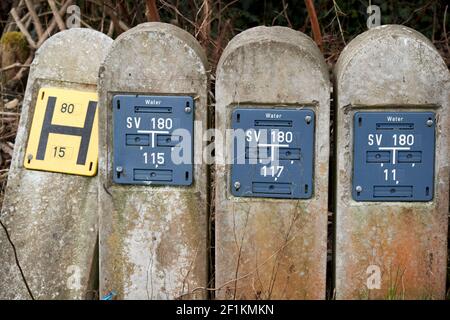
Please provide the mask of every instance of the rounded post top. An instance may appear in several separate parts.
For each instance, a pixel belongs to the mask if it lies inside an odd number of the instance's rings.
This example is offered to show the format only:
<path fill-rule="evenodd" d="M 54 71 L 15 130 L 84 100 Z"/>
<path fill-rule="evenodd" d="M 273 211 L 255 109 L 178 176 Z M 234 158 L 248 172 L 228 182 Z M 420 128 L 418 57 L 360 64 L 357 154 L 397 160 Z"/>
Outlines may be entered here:
<path fill-rule="evenodd" d="M 443 68 L 448 69 L 439 53 L 429 39 L 419 32 L 411 28 L 401 25 L 384 25 L 369 29 L 356 37 L 347 45 L 341 53 L 334 68 L 335 70 L 336 80 L 342 74 L 349 63 L 356 55 L 365 55 L 374 57 L 383 55 L 384 49 L 398 47 L 397 53 L 399 57 L 406 53 L 403 49 L 408 49 L 405 51 L 410 51 L 414 50 L 434 56 L 437 64 L 441 64 Z M 398 45 L 405 46 L 402 48 Z M 389 58 L 397 58 L 392 56 Z"/>
<path fill-rule="evenodd" d="M 112 43 L 112 39 L 104 34 L 95 30 L 84 28 L 72 28 L 57 33 L 45 41 L 37 51 L 31 67 L 30 74 L 36 78 L 41 78 L 92 84 L 97 82 L 98 69 Z"/>
<path fill-rule="evenodd" d="M 95 51 L 104 56 L 107 50 L 113 41 L 112 39 L 103 33 L 92 29 L 84 28 L 71 28 L 59 32 L 47 39 L 36 52 L 36 55 L 33 64 L 37 64 L 42 60 L 49 58 L 47 55 L 52 54 L 54 50 L 64 53 L 61 58 L 67 57 L 69 55 L 78 56 L 82 54 L 84 58 L 88 56 L 93 57 L 91 56 Z"/>
<path fill-rule="evenodd" d="M 287 27 L 277 26 L 268 27 L 264 26 L 259 26 L 244 31 L 233 38 L 226 47 L 218 63 L 217 68 L 219 73 L 223 65 L 229 58 L 231 54 L 240 48 L 244 47 L 251 48 L 253 44 L 272 43 L 276 46 L 282 44 L 305 53 L 301 57 L 311 59 L 321 70 L 325 78 L 328 79 L 328 69 L 322 54 L 318 47 L 312 39 L 303 33 Z"/>
<path fill-rule="evenodd" d="M 311 38 L 300 32 L 286 27 L 269 27 L 261 26 L 246 30 L 233 38 L 228 44 L 223 53 L 217 66 L 216 77 L 216 94 L 217 108 L 234 103 L 239 104 L 245 102 L 269 104 L 303 104 L 307 102 L 318 102 L 319 107 L 329 109 L 330 83 L 328 67 L 320 50 Z"/>
<path fill-rule="evenodd" d="M 196 54 L 199 58 L 207 70 L 208 60 L 206 54 L 203 49 L 199 42 L 195 38 L 195 37 L 188 32 L 174 25 L 168 23 L 156 22 L 147 22 L 138 25 L 128 30 L 117 37 L 112 46 L 111 51 L 113 51 L 115 46 L 119 45 L 123 41 L 125 41 L 131 37 L 133 37 L 140 33 L 156 33 L 163 37 L 174 37 L 181 41 L 191 48 Z"/>
<path fill-rule="evenodd" d="M 338 106 L 340 108 L 350 105 L 430 105 L 440 105 L 444 108 L 448 108 L 448 97 L 446 93 L 450 88 L 450 74 L 444 61 L 432 43 L 422 34 L 410 28 L 399 25 L 383 25 L 369 30 L 361 34 L 351 41 L 342 52 L 334 68 L 334 83 Z"/>

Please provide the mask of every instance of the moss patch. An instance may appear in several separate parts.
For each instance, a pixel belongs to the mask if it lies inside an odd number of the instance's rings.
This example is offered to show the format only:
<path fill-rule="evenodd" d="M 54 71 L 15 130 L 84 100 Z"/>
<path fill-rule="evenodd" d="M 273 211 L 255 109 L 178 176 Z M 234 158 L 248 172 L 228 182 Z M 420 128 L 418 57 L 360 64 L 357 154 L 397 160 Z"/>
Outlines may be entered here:
<path fill-rule="evenodd" d="M 15 31 L 13 32 L 6 32 L 0 40 L 0 42 L 3 51 L 13 51 L 22 63 L 29 56 L 29 47 L 26 39 L 24 35 L 20 32 Z"/>

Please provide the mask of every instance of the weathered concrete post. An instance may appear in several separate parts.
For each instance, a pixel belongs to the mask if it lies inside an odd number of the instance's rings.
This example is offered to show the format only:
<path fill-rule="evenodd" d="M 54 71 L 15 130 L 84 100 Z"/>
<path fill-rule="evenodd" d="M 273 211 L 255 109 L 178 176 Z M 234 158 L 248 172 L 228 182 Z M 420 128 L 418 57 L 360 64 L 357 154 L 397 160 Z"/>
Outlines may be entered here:
<path fill-rule="evenodd" d="M 96 276 L 97 210 L 97 198 L 98 180 L 96 176 L 98 152 L 97 102 L 96 85 L 99 66 L 112 40 L 101 33 L 86 29 L 72 29 L 58 33 L 47 40 L 37 52 L 30 70 L 2 212 L 0 218 L 10 237 L 10 242 L 4 229 L 0 229 L 0 299 L 21 299 L 30 298 L 15 261 L 13 244 L 16 250 L 18 260 L 34 298 L 39 299 L 85 299 L 91 295 Z"/>
<path fill-rule="evenodd" d="M 304 34 L 285 27 L 257 27 L 239 34 L 228 44 L 218 64 L 216 86 L 216 128 L 223 134 L 230 128 L 245 134 L 245 142 L 230 138 L 226 140 L 225 149 L 221 148 L 222 143 L 216 136 L 216 176 L 215 180 L 216 238 L 216 286 L 218 298 L 253 299 L 325 299 L 325 287 L 328 181 L 330 84 L 327 67 L 320 52 L 312 40 Z M 239 164 L 237 159 L 246 160 Z"/>
<path fill-rule="evenodd" d="M 195 288 L 207 286 L 208 269 L 207 256 L 207 199 L 208 177 L 206 164 L 198 161 L 193 166 L 191 158 L 201 159 L 202 149 L 201 138 L 207 122 L 207 100 L 208 74 L 206 57 L 196 39 L 185 31 L 172 25 L 161 23 L 145 23 L 126 32 L 115 40 L 101 67 L 99 82 L 100 103 L 104 108 L 100 113 L 100 154 L 99 159 L 101 183 L 100 195 L 100 290 L 102 295 L 114 290 L 118 299 L 151 299 L 206 298 L 206 292 Z M 175 157 L 181 144 L 185 143 L 183 152 L 188 159 L 177 165 Z M 196 140 L 192 137 L 194 120 L 200 123 L 195 129 Z"/>
<path fill-rule="evenodd" d="M 401 26 L 392 25 L 374 28 L 360 35 L 347 46 L 341 55 L 335 69 L 335 91 L 337 104 L 336 235 L 336 298 L 341 299 L 411 299 L 442 299 L 445 293 L 447 246 L 447 219 L 449 199 L 449 136 L 450 120 L 449 105 L 450 79 L 448 70 L 443 60 L 428 39 L 414 30 Z"/>

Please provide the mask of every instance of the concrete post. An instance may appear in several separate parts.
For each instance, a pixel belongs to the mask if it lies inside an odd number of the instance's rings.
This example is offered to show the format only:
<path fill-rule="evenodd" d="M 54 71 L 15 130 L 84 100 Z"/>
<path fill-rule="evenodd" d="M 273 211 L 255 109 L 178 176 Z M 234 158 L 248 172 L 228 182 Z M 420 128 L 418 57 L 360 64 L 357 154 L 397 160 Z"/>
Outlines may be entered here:
<path fill-rule="evenodd" d="M 216 137 L 216 155 L 217 159 L 215 184 L 216 234 L 216 279 L 217 299 L 325 299 L 328 181 L 330 84 L 327 67 L 319 50 L 312 40 L 304 34 L 285 27 L 257 27 L 239 34 L 228 44 L 218 64 L 216 86 L 216 126 L 219 132 L 225 135 L 225 131 L 231 128 L 233 112 L 239 108 L 272 109 L 275 117 L 280 112 L 299 110 L 310 110 L 312 116 L 306 117 L 305 121 L 315 126 L 310 140 L 301 142 L 312 146 L 310 151 L 302 150 L 305 145 L 300 144 L 300 159 L 311 159 L 312 181 L 305 193 L 311 193 L 305 199 L 236 196 L 232 193 L 247 188 L 243 184 L 232 183 L 231 173 L 233 169 L 231 165 L 232 139 L 227 139 L 225 149 L 221 149 L 222 142 Z M 302 183 L 304 177 L 302 173 L 298 175 L 288 175 L 283 179 L 291 179 L 291 186 Z M 301 138 L 301 132 L 294 132 L 294 141 Z M 253 171 L 256 167 L 248 166 L 241 172 Z M 286 121 L 295 124 L 298 118 Z M 220 163 L 222 157 L 226 163 Z"/>
<path fill-rule="evenodd" d="M 38 137 L 39 132 L 30 133 L 32 129 L 39 121 L 33 119 L 33 115 L 38 113 L 37 106 L 45 108 L 39 101 L 46 101 L 46 87 L 58 92 L 53 120 L 57 117 L 62 117 L 59 108 L 61 102 L 73 102 L 69 96 L 76 90 L 78 94 L 96 97 L 96 85 L 99 66 L 112 40 L 101 33 L 86 29 L 72 29 L 58 33 L 48 39 L 37 52 L 31 67 L 23 105 L 7 187 L 0 218 L 10 237 L 10 242 L 4 229 L 0 229 L 0 299 L 23 299 L 30 298 L 15 261 L 13 245 L 16 251 L 18 260 L 34 298 L 39 299 L 85 299 L 93 295 L 96 274 L 97 213 L 97 177 L 93 177 L 97 163 L 97 141 L 90 141 L 86 152 L 94 158 L 89 176 L 83 176 L 25 169 L 24 165 L 34 165 L 35 159 L 27 156 L 32 140 Z M 48 155 L 58 137 L 62 140 L 74 137 L 63 133 L 59 135 L 50 133 L 46 147 L 47 151 L 41 170 L 64 171 L 66 167 L 72 165 L 76 168 L 75 157 L 70 158 L 65 151 L 60 151 L 61 161 L 49 160 Z M 86 107 L 75 103 L 75 114 L 84 120 Z M 73 123 L 73 119 L 67 114 L 60 125 L 67 126 Z M 79 142 L 69 146 L 75 154 L 80 147 Z M 98 132 L 92 132 L 96 137 Z"/>
<path fill-rule="evenodd" d="M 443 299 L 445 294 L 447 247 L 447 219 L 449 200 L 449 130 L 450 126 L 449 107 L 450 77 L 445 63 L 429 40 L 417 32 L 404 26 L 391 25 L 371 29 L 354 39 L 342 52 L 335 69 L 335 90 L 337 106 L 336 175 L 336 298 L 344 299 Z M 369 159 L 372 148 L 377 151 L 383 149 L 387 156 L 384 161 L 381 152 L 377 158 Z M 392 146 L 402 146 L 402 150 L 392 150 Z M 403 142 L 395 140 L 401 135 L 405 136 Z M 402 159 L 401 153 L 412 152 Z M 363 166 L 360 174 L 356 166 Z M 366 130 L 369 134 L 357 134 Z"/>
<path fill-rule="evenodd" d="M 158 96 L 147 100 L 176 113 L 179 106 L 164 102 L 160 96 L 187 96 L 195 102 L 194 119 L 204 125 L 194 129 L 201 136 L 206 127 L 208 80 L 207 59 L 197 41 L 188 33 L 172 25 L 161 23 L 144 23 L 126 32 L 115 40 L 101 67 L 99 82 L 100 102 L 103 108 L 100 113 L 100 153 L 99 160 L 101 183 L 100 192 L 100 290 L 102 295 L 114 290 L 118 299 L 151 299 L 206 298 L 206 291 L 198 288 L 207 286 L 208 269 L 207 256 L 207 199 L 208 179 L 206 163 L 197 163 L 194 167 L 192 184 L 181 186 L 152 184 L 151 178 L 142 178 L 139 185 L 119 184 L 121 177 L 131 179 L 132 172 L 115 162 L 120 153 L 118 144 L 114 145 L 115 137 L 123 137 L 127 128 L 118 117 L 114 118 L 114 110 L 119 110 L 113 102 L 125 95 Z M 194 157 L 201 160 L 202 144 L 200 138 L 194 140 Z M 142 129 L 151 130 L 151 119 L 146 117 L 151 113 L 142 113 L 138 118 L 142 116 Z M 140 155 L 135 159 L 144 171 L 150 168 Z M 121 110 L 138 110 L 123 104 L 121 99 Z M 170 154 L 165 153 L 164 168 L 170 161 Z M 174 126 L 181 123 L 180 118 L 172 118 Z M 130 147 L 128 154 L 136 151 Z M 154 113 L 160 117 L 167 117 L 162 114 Z M 178 167 L 173 167 L 174 175 Z"/>

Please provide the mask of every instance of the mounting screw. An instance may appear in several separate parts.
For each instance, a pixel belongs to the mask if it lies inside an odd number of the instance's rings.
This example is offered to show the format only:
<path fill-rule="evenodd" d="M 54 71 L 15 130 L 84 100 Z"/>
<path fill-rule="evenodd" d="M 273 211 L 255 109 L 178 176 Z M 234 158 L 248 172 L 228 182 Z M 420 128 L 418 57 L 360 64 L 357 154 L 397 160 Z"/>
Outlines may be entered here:
<path fill-rule="evenodd" d="M 185 107 L 185 109 L 184 109 L 186 113 L 190 113 L 191 111 L 191 107 Z"/>
<path fill-rule="evenodd" d="M 240 182 L 238 181 L 237 180 L 234 184 L 235 189 L 238 190 L 240 187 Z"/>
<path fill-rule="evenodd" d="M 357 192 L 361 192 L 362 191 L 362 187 L 358 185 L 358 187 L 357 185 L 355 189 Z"/>
<path fill-rule="evenodd" d="M 119 166 L 116 167 L 116 172 L 120 172 L 119 173 L 123 172 L 123 167 Z"/>
<path fill-rule="evenodd" d="M 305 120 L 308 125 L 310 123 L 312 119 L 311 116 L 307 115 L 309 116 L 305 116 Z"/>
<path fill-rule="evenodd" d="M 427 126 L 431 127 L 433 124 L 433 120 L 429 119 L 428 119 L 426 123 L 427 125 Z"/>
<path fill-rule="evenodd" d="M 32 154 L 28 154 L 27 157 L 27 158 L 30 162 L 33 158 L 33 155 Z"/>

